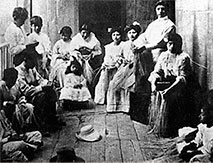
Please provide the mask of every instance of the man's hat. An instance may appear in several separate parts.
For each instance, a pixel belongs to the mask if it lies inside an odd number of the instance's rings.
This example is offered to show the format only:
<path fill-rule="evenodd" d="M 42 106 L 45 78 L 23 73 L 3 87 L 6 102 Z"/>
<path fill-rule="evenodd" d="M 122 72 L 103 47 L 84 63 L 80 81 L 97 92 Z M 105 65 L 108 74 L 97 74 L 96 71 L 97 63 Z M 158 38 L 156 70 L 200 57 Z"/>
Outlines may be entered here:
<path fill-rule="evenodd" d="M 95 130 L 92 125 L 87 125 L 83 127 L 82 127 L 79 132 L 76 133 L 76 136 L 78 140 L 81 140 L 91 142 L 97 141 L 101 139 L 101 135 L 98 133 L 99 132 Z"/>
<path fill-rule="evenodd" d="M 85 160 L 77 156 L 76 155 L 74 149 L 67 146 L 62 146 L 64 147 L 60 147 L 57 151 L 57 155 L 51 158 L 50 161 L 51 162 L 85 162 Z"/>

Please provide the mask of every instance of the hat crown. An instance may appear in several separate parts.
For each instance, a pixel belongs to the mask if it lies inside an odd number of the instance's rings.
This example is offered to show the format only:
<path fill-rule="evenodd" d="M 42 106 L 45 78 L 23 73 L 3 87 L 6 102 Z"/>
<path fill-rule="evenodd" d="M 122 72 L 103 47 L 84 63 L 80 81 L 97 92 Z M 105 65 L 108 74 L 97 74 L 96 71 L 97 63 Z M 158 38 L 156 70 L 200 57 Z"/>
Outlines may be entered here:
<path fill-rule="evenodd" d="M 94 132 L 94 129 L 92 125 L 87 125 L 83 127 L 82 127 L 80 131 L 81 133 L 81 135 L 85 136 L 90 134 Z"/>

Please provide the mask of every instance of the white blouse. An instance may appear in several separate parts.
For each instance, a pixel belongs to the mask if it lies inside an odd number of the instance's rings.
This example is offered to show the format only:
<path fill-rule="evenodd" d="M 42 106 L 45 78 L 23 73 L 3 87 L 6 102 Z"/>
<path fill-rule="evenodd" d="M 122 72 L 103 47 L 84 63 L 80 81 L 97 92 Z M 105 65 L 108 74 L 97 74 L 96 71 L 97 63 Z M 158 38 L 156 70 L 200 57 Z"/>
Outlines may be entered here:
<path fill-rule="evenodd" d="M 27 37 L 25 32 L 23 28 L 22 30 L 22 27 L 19 27 L 17 26 L 12 22 L 8 27 L 6 30 L 5 37 L 6 42 L 9 43 L 10 47 L 9 50 L 11 54 L 11 55 L 15 55 L 18 54 L 23 51 L 26 47 L 25 45 L 26 45 L 28 41 L 27 42 Z"/>

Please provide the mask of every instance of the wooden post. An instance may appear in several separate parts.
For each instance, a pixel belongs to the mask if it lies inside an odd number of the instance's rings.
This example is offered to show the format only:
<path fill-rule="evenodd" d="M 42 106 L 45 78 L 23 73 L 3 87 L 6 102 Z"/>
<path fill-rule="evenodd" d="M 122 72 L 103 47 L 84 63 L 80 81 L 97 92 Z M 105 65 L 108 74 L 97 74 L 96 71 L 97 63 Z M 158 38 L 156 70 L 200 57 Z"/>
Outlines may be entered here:
<path fill-rule="evenodd" d="M 32 17 L 32 11 L 33 7 L 32 4 L 32 0 L 30 0 L 30 20 Z M 30 32 L 32 32 L 32 28 L 30 28 Z"/>

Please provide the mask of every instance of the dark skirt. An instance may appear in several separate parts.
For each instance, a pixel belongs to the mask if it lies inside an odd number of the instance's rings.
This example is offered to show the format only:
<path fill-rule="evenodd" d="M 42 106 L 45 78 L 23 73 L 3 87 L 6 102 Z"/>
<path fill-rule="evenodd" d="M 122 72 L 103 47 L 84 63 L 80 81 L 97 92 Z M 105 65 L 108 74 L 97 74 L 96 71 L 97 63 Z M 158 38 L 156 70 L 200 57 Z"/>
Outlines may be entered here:
<path fill-rule="evenodd" d="M 151 96 L 151 104 L 149 108 L 149 125 L 151 129 L 150 133 L 151 132 L 155 133 L 158 135 L 162 137 L 173 137 L 178 136 L 178 129 L 183 127 L 185 126 L 196 127 L 198 123 L 199 117 L 198 118 L 199 113 L 199 109 L 201 108 L 199 101 L 199 87 L 196 86 L 189 81 L 188 80 L 187 85 L 179 87 L 176 91 L 171 93 L 165 100 L 161 95 L 161 91 L 157 91 L 157 93 L 156 94 Z"/>

